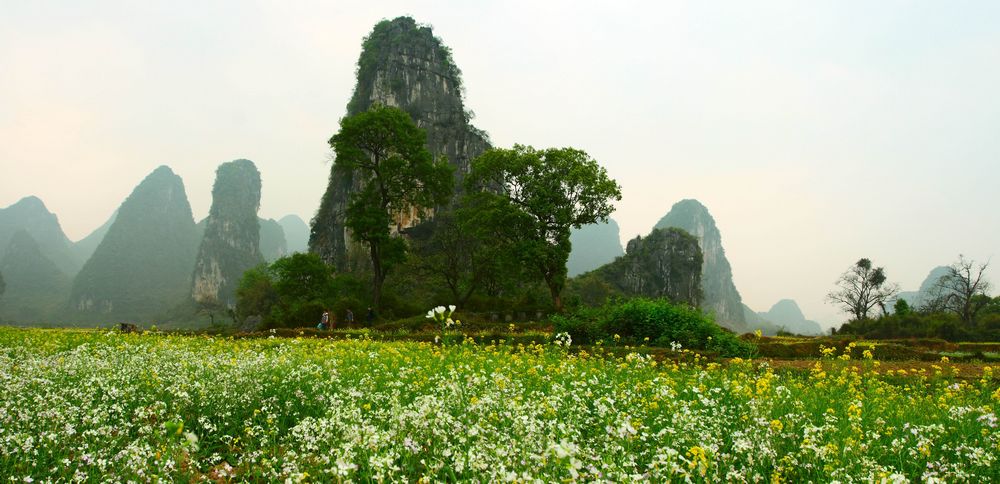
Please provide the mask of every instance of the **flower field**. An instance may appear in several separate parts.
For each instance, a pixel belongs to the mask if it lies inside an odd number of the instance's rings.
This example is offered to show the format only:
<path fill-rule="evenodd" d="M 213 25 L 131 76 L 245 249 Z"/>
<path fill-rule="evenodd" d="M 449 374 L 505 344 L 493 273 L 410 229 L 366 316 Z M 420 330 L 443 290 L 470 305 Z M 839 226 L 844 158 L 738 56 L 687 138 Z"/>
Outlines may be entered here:
<path fill-rule="evenodd" d="M 777 371 L 758 361 L 705 362 L 691 353 L 677 352 L 683 363 L 659 362 L 635 353 L 623 358 L 566 349 L 560 345 L 455 344 L 290 338 L 230 339 L 87 331 L 0 329 L 0 474 L 12 482 L 77 481 L 409 481 L 542 481 L 575 480 L 588 481 L 831 482 L 984 482 L 1000 478 L 1000 439 L 996 413 L 1000 395 L 994 369 L 987 367 L 980 378 L 958 379 L 945 362 L 928 372 L 887 371 L 860 353 L 860 367 L 829 351 L 809 369 Z"/>

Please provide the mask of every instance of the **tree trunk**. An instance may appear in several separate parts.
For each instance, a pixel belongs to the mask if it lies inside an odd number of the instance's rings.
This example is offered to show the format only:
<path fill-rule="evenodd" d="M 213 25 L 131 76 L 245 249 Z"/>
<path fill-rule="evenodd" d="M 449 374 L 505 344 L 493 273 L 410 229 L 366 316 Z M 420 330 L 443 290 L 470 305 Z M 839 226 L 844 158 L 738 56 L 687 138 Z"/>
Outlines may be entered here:
<path fill-rule="evenodd" d="M 378 244 L 373 243 L 370 250 L 372 263 L 373 275 L 373 290 L 372 307 L 381 312 L 381 295 L 384 278 L 384 272 L 381 265 L 380 248 Z"/>
<path fill-rule="evenodd" d="M 558 313 L 562 312 L 563 308 L 563 303 L 561 297 L 561 289 L 555 281 L 546 281 L 547 285 L 550 290 L 550 294 L 552 299 L 555 311 Z"/>

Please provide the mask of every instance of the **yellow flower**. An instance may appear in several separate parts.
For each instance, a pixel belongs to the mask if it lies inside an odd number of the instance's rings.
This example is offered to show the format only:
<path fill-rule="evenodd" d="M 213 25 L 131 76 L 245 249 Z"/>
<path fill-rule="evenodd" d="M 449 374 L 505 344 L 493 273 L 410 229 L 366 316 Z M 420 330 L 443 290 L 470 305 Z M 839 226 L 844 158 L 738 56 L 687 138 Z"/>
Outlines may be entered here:
<path fill-rule="evenodd" d="M 777 432 L 781 432 L 783 429 L 783 424 L 780 420 L 776 419 L 775 419 L 770 422 L 770 427 L 773 431 Z"/>

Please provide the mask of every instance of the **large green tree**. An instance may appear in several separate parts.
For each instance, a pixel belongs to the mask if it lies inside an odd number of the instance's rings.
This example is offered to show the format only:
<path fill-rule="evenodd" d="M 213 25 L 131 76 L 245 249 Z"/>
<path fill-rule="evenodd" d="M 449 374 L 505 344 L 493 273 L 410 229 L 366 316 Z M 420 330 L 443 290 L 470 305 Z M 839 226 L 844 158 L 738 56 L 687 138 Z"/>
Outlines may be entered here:
<path fill-rule="evenodd" d="M 354 238 L 365 245 L 370 255 L 373 277 L 373 306 L 380 307 L 382 287 L 390 265 L 403 259 L 406 249 L 405 242 L 394 234 L 405 228 L 402 221 L 408 217 L 425 215 L 429 209 L 446 204 L 453 193 L 453 170 L 445 160 L 436 160 L 426 148 L 426 135 L 405 112 L 397 108 L 385 106 L 373 106 L 369 111 L 341 119 L 339 132 L 332 137 L 329 142 L 335 153 L 334 169 L 350 179 L 356 188 L 350 195 L 344 215 L 344 222 Z"/>
<path fill-rule="evenodd" d="M 473 161 L 466 185 L 481 226 L 494 228 L 496 235 L 515 245 L 521 260 L 538 274 L 547 286 L 557 312 L 562 310 L 561 293 L 566 281 L 566 263 L 571 250 L 570 229 L 605 221 L 613 210 L 612 201 L 621 200 L 620 187 L 593 158 L 583 151 L 572 148 L 554 148 L 539 150 L 529 146 L 516 145 L 511 149 L 491 149 Z"/>

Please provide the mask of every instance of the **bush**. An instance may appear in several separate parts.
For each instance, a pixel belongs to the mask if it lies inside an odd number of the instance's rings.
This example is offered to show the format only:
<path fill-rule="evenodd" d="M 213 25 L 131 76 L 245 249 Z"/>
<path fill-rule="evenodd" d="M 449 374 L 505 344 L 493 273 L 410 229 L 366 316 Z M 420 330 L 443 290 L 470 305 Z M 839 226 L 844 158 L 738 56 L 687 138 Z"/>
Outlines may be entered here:
<path fill-rule="evenodd" d="M 675 342 L 686 348 L 712 351 L 724 356 L 749 356 L 754 350 L 752 343 L 742 341 L 731 333 L 727 332 L 698 310 L 684 306 L 674 305 L 665 300 L 637 298 L 608 304 L 600 308 L 579 310 L 570 314 L 553 317 L 554 332 L 568 332 L 574 340 L 583 343 L 591 343 L 618 335 L 625 343 L 638 344 L 647 343 L 657 346 L 669 346 Z"/>

